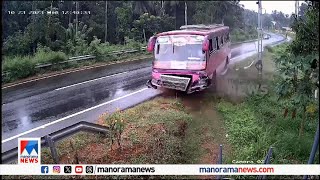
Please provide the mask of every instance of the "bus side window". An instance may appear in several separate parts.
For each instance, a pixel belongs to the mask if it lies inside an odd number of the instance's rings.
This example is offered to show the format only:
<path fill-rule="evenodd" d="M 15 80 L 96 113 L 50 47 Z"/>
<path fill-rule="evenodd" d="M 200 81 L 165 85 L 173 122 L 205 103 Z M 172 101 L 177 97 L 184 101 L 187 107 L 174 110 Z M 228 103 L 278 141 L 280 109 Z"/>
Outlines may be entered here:
<path fill-rule="evenodd" d="M 223 36 L 220 37 L 221 40 L 220 45 L 221 43 L 221 47 L 224 43 Z"/>
<path fill-rule="evenodd" d="M 228 42 L 227 38 L 227 34 L 225 34 L 224 36 L 223 34 L 223 39 L 226 44 Z"/>
<path fill-rule="evenodd" d="M 160 43 L 159 45 L 158 43 L 157 48 L 156 54 L 159 54 L 160 48 Z"/>
<path fill-rule="evenodd" d="M 216 49 L 219 50 L 219 37 L 216 37 L 216 44 L 215 42 L 216 46 Z"/>
<path fill-rule="evenodd" d="M 209 39 L 209 53 L 211 54 L 213 50 L 213 46 L 212 39 Z"/>

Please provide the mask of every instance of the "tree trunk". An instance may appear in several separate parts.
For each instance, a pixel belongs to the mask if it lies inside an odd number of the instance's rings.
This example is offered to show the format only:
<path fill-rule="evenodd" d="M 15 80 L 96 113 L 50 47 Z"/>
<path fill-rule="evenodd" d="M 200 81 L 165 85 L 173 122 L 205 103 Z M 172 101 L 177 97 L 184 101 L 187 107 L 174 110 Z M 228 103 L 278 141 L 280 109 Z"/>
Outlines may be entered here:
<path fill-rule="evenodd" d="M 185 0 L 185 25 L 187 25 L 187 4 Z"/>
<path fill-rule="evenodd" d="M 71 20 L 72 16 L 70 12 L 69 14 L 69 18 L 68 27 L 71 22 Z M 71 1 L 71 6 L 69 3 L 69 11 L 72 12 L 72 7 L 73 1 Z"/>
<path fill-rule="evenodd" d="M 300 123 L 299 137 L 300 138 L 303 136 L 304 132 L 304 127 L 306 116 L 306 108 L 304 105 L 302 115 L 301 125 Z"/>
<path fill-rule="evenodd" d="M 177 4 L 175 4 L 175 27 L 177 30 Z"/>
<path fill-rule="evenodd" d="M 164 2 L 163 0 L 161 2 L 161 13 L 160 11 L 162 17 L 163 16 L 165 15 Z"/>
<path fill-rule="evenodd" d="M 288 113 L 288 108 L 285 108 L 284 115 L 283 113 L 284 118 L 286 118 Z"/>
<path fill-rule="evenodd" d="M 53 15 L 50 14 L 48 18 L 48 29 L 50 26 L 51 15 Z M 52 6 L 53 1 L 51 1 L 50 12 L 51 10 L 51 12 L 52 14 Z"/>
<path fill-rule="evenodd" d="M 143 33 L 144 39 L 144 43 L 146 43 L 146 38 L 145 29 L 143 27 Z"/>
<path fill-rule="evenodd" d="M 36 7 L 36 2 L 34 0 L 32 3 L 32 11 L 35 11 Z M 35 19 L 34 17 L 36 16 L 32 15 L 31 14 L 32 18 L 32 22 L 34 23 Z"/>
<path fill-rule="evenodd" d="M 76 34 L 75 32 L 77 38 L 78 28 L 78 12 L 77 14 L 78 10 L 78 1 L 76 1 Z"/>
<path fill-rule="evenodd" d="M 107 14 L 108 16 L 108 10 L 107 12 L 108 8 L 108 3 L 107 2 L 109 1 L 106 1 L 105 6 L 106 6 L 105 9 L 105 34 L 104 41 L 106 44 L 107 40 L 107 35 L 108 21 Z"/>
<path fill-rule="evenodd" d="M 297 109 L 294 108 L 292 114 L 292 118 L 293 120 L 296 116 L 296 113 Z"/>

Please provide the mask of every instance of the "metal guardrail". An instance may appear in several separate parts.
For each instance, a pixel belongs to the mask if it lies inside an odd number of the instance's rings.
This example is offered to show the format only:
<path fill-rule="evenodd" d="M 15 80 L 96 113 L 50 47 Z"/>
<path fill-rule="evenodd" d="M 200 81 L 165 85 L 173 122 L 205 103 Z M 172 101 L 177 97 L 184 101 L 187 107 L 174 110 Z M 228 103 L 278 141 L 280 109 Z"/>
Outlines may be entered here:
<path fill-rule="evenodd" d="M 43 137 L 41 137 L 41 147 L 49 147 L 51 152 L 51 155 L 56 163 L 58 164 L 59 163 L 59 159 L 57 151 L 56 152 L 55 142 L 59 141 L 72 135 L 80 131 L 95 133 L 109 134 L 109 130 L 107 127 L 100 125 L 83 121 L 80 122 L 65 128 L 58 131 L 52 133 Z M 18 148 L 15 148 L 10 150 L 3 153 L 2 154 L 2 163 L 4 164 L 12 162 L 16 160 L 17 160 L 18 154 Z"/>
<path fill-rule="evenodd" d="M 92 55 L 84 55 L 82 56 L 72 57 L 68 58 L 68 60 L 53 64 L 53 63 L 40 64 L 36 64 L 35 68 L 38 69 L 45 68 L 58 64 L 63 64 L 73 62 L 85 60 L 91 60 L 96 58 L 96 56 Z M 136 49 L 124 50 L 117 51 L 113 51 L 106 55 L 113 55 L 126 54 L 135 53 L 146 49 L 146 47 L 141 47 L 140 50 Z M 11 73 L 7 71 L 2 73 L 2 77 L 4 77 Z"/>
<path fill-rule="evenodd" d="M 273 147 L 270 147 L 266 156 L 265 161 L 264 159 L 264 164 L 270 164 L 271 159 L 273 150 Z M 222 150 L 222 146 L 220 143 L 219 150 L 218 162 L 216 163 L 221 164 L 222 164 L 222 159 L 223 155 Z M 217 179 L 221 180 L 224 179 L 233 179 L 231 178 L 223 178 L 223 175 L 219 175 L 218 174 Z M 266 175 L 261 176 L 263 175 L 259 176 L 256 178 L 260 180 L 261 179 L 265 180 L 266 179 Z M 319 128 L 318 130 L 318 137 L 319 135 Z"/>
<path fill-rule="evenodd" d="M 96 57 L 92 55 L 83 55 L 85 56 L 72 57 L 68 59 L 68 60 L 53 64 L 52 63 L 42 64 L 37 64 L 35 68 L 43 68 L 51 66 L 57 64 L 63 64 L 76 61 L 85 60 L 93 59 Z"/>
<path fill-rule="evenodd" d="M 218 160 L 218 164 L 222 164 L 222 155 L 223 157 L 222 150 L 222 146 L 220 143 L 219 150 L 219 155 Z M 220 180 L 224 178 L 222 177 L 224 176 L 220 175 L 216 177 L 218 178 L 216 179 Z"/>

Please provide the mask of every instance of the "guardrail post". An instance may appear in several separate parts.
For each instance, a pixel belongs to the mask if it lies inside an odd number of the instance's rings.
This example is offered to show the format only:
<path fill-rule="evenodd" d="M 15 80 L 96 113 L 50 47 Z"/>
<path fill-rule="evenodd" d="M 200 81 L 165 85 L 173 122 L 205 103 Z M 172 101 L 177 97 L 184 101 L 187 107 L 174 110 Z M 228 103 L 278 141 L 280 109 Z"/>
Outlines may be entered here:
<path fill-rule="evenodd" d="M 45 140 L 50 149 L 51 153 L 51 155 L 55 163 L 58 164 L 59 162 L 58 154 L 57 153 L 54 142 L 51 137 L 52 136 L 46 135 L 45 138 Z"/>
<path fill-rule="evenodd" d="M 218 164 L 222 164 L 222 146 L 220 143 L 219 150 L 219 155 L 218 160 Z M 221 180 L 223 177 L 224 176 L 221 175 L 217 176 L 217 179 Z"/>
<path fill-rule="evenodd" d="M 319 123 L 317 129 L 315 136 L 314 141 L 310 155 L 308 162 L 308 164 L 313 164 L 317 149 L 318 149 L 319 141 Z M 306 180 L 308 179 L 308 175 L 304 175 L 303 179 Z"/>
<path fill-rule="evenodd" d="M 265 161 L 264 159 L 264 164 L 269 164 L 271 159 L 273 147 L 270 147 L 266 156 Z M 267 176 L 265 175 L 261 176 L 258 176 L 257 180 L 258 179 L 263 179 L 263 180 L 267 179 Z"/>

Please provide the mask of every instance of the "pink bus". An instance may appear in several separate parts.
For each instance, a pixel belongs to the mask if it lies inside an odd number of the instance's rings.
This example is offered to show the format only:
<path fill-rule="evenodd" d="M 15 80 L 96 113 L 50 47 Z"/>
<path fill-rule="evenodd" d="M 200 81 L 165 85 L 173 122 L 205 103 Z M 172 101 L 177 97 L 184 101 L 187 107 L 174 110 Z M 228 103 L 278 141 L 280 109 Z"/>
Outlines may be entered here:
<path fill-rule="evenodd" d="M 157 34 L 149 39 L 147 50 L 154 53 L 154 60 L 152 66 L 152 79 L 147 82 L 147 86 L 154 88 L 161 87 L 183 91 L 188 93 L 192 93 L 196 91 L 200 91 L 205 89 L 211 85 L 215 86 L 215 79 L 217 74 L 220 74 L 226 71 L 231 55 L 229 32 L 229 28 L 230 27 L 218 24 L 212 25 L 188 25 L 180 27 L 180 30 L 176 30 Z"/>

